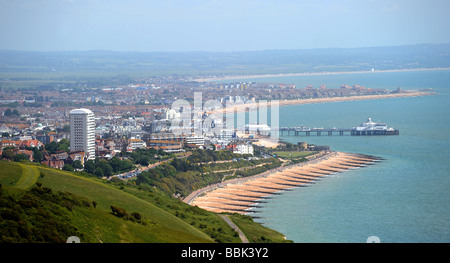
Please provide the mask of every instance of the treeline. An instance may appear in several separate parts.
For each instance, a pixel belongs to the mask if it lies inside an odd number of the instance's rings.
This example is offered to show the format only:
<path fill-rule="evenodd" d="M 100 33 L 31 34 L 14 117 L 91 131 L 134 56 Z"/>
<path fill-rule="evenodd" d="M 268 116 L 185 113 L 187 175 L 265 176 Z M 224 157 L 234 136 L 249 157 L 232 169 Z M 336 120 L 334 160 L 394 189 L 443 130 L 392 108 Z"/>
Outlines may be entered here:
<path fill-rule="evenodd" d="M 271 158 L 271 162 L 267 164 L 261 166 L 255 167 L 251 169 L 240 170 L 236 171 L 235 176 L 237 176 L 246 177 L 251 176 L 265 172 L 269 170 L 277 168 L 281 166 L 282 162 L 275 158 Z"/>
<path fill-rule="evenodd" d="M 25 154 L 21 153 L 16 154 L 14 150 L 16 148 L 8 146 L 3 149 L 2 154 L 1 156 L 0 154 L 0 159 L 5 159 L 17 162 L 29 160 L 29 156 Z M 40 162 L 43 158 L 42 154 L 42 150 L 36 147 L 27 147 L 24 149 L 28 150 L 33 151 L 33 158 L 35 162 Z"/>
<path fill-rule="evenodd" d="M 85 162 L 84 169 L 85 172 L 92 174 L 98 177 L 102 177 L 104 176 L 109 177 L 115 174 L 127 172 L 135 169 L 135 165 L 147 166 L 152 163 L 154 163 L 162 159 L 169 158 L 173 156 L 173 154 L 165 152 L 161 150 L 157 150 L 153 148 L 147 149 L 138 149 L 135 151 L 130 153 L 124 152 L 120 153 L 109 160 L 105 159 L 96 158 L 95 160 L 89 160 Z"/>
<path fill-rule="evenodd" d="M 39 147 L 25 147 L 26 151 L 27 150 L 33 151 L 33 158 L 34 162 L 41 162 L 45 154 L 53 154 L 59 152 L 69 152 L 70 142 L 66 139 L 62 139 L 58 142 L 54 141 L 45 145 L 45 150 L 44 147 L 37 148 Z M 14 154 L 14 147 L 4 147 L 1 158 L 5 159 L 17 161 L 25 160 L 29 159 L 27 155 L 23 154 Z"/>
<path fill-rule="evenodd" d="M 119 156 L 122 157 L 130 158 L 133 162 L 135 164 L 139 164 L 143 166 L 147 166 L 152 163 L 154 163 L 160 160 L 172 157 L 174 156 L 174 154 L 165 152 L 162 150 L 157 150 L 153 148 L 143 149 L 145 148 L 140 148 L 130 153 L 124 152 L 119 153 Z"/>
<path fill-rule="evenodd" d="M 262 159 L 263 158 L 257 159 L 252 159 L 250 160 L 248 159 L 239 158 L 233 161 L 208 163 L 207 167 L 208 172 L 226 171 L 227 170 L 249 168 L 258 165 L 270 162 L 272 162 L 272 159 L 268 158 Z"/>
<path fill-rule="evenodd" d="M 17 109 L 12 110 L 8 108 L 9 109 L 6 109 L 3 115 L 6 117 L 10 117 L 12 116 L 19 117 L 20 115 L 20 114 L 17 110 Z"/>
<path fill-rule="evenodd" d="M 84 167 L 80 161 L 76 160 L 71 163 L 66 163 L 63 168 L 63 170 L 70 171 L 83 171 L 98 177 L 109 177 L 115 174 L 127 172 L 135 169 L 135 165 L 147 166 L 152 163 L 155 163 L 161 160 L 173 157 L 173 153 L 168 153 L 161 150 L 157 150 L 153 148 L 147 149 L 138 149 L 132 153 L 122 152 L 110 159 L 103 159 L 97 158 L 94 160 L 89 160 L 84 163 Z M 33 161 L 39 163 L 43 160 L 44 155 L 49 154 L 54 154 L 64 152 L 70 152 L 70 142 L 66 139 L 61 139 L 59 142 L 53 141 L 40 148 L 34 147 L 26 147 L 26 150 L 30 150 L 33 151 Z M 15 154 L 14 147 L 6 147 L 2 152 L 1 158 L 18 162 L 30 160 L 28 156 L 24 154 Z"/>
<path fill-rule="evenodd" d="M 122 153 L 110 159 L 103 159 L 97 158 L 94 160 L 90 160 L 86 161 L 84 167 L 84 171 L 98 177 L 109 177 L 115 174 L 123 173 L 128 172 L 134 169 L 137 164 L 144 166 L 148 166 L 149 164 L 154 163 L 166 157 L 170 157 L 174 154 L 170 154 L 163 151 L 151 148 L 149 149 L 139 149 L 134 152 L 130 153 Z"/>
<path fill-rule="evenodd" d="M 221 175 L 210 173 L 204 173 L 205 171 L 204 166 L 191 163 L 187 160 L 184 160 L 179 158 L 175 158 L 169 163 L 165 163 L 153 169 L 148 170 L 139 174 L 136 180 L 136 184 L 147 184 L 156 187 L 169 195 L 173 196 L 177 195 L 186 196 L 193 191 L 199 188 L 206 186 L 210 184 L 221 182 Z"/>
<path fill-rule="evenodd" d="M 105 159 L 96 158 L 95 160 L 88 160 L 85 162 L 84 169 L 85 172 L 92 174 L 98 177 L 105 177 L 103 176 L 109 177 L 114 174 L 126 172 L 134 169 L 133 161 L 126 159 L 121 159 L 115 156 L 109 160 Z"/>
<path fill-rule="evenodd" d="M 55 192 L 50 188 L 39 185 L 26 192 L 22 195 L 11 195 L 2 189 L 0 184 L 0 243 L 65 243 L 68 237 L 73 236 L 83 237 L 82 232 L 81 234 L 71 221 L 69 213 L 74 207 L 78 206 L 91 207 L 95 208 L 97 204 L 93 201 L 79 197 L 67 192 Z"/>
<path fill-rule="evenodd" d="M 85 101 L 81 103 L 82 102 L 63 101 L 55 101 L 51 103 L 51 107 L 78 107 L 97 106 L 102 106 L 107 105 L 102 101 Z"/>
<path fill-rule="evenodd" d="M 223 150 L 217 151 L 209 149 L 204 150 L 202 149 L 197 149 L 192 152 L 192 154 L 188 157 L 188 161 L 192 163 L 204 163 L 208 162 L 219 161 L 230 160 L 239 158 L 246 157 L 245 155 L 236 154 L 232 152 L 227 150 Z"/>

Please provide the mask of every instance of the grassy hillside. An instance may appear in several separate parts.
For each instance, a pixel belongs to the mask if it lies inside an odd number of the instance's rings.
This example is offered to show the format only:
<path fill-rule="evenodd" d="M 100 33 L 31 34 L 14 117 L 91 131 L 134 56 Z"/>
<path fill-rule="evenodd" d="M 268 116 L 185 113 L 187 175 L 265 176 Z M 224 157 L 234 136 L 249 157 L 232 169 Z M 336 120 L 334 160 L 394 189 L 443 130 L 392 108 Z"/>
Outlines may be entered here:
<path fill-rule="evenodd" d="M 91 179 L 78 176 L 71 173 L 43 167 L 0 161 L 0 181 L 3 187 L 12 186 L 17 189 L 24 190 L 29 190 L 33 186 L 24 182 L 29 182 L 38 177 L 37 182 L 55 191 L 66 191 L 84 197 L 97 203 L 96 208 L 90 207 L 77 207 L 69 214 L 72 222 L 84 236 L 83 242 L 197 242 L 213 242 L 213 240 L 204 233 L 165 211 L 144 200 L 105 184 Z M 111 212 L 111 204 L 123 208 L 130 213 L 138 212 L 142 215 L 145 225 L 114 216 Z"/>
<path fill-rule="evenodd" d="M 106 181 L 78 174 L 54 169 L 29 163 L 19 163 L 0 161 L 0 183 L 2 187 L 3 197 L 8 198 L 18 204 L 27 203 L 30 195 L 34 201 L 38 197 L 41 205 L 28 210 L 17 207 L 21 214 L 12 217 L 19 221 L 34 221 L 34 212 L 41 208 L 50 213 L 49 217 L 56 221 L 65 222 L 72 227 L 81 238 L 81 242 L 103 242 L 109 243 L 128 242 L 132 243 L 143 242 L 173 243 L 216 242 L 224 242 L 228 243 L 241 242 L 237 233 L 223 220 L 216 214 L 204 210 L 197 207 L 192 207 L 166 195 L 156 188 L 136 186 L 131 183 Z M 112 214 L 111 205 L 121 208 L 128 214 L 125 218 Z M 2 217 L 2 213 L 8 208 L 0 202 L 0 223 L 11 222 Z M 260 225 L 251 221 L 252 226 L 249 231 L 264 228 Z M 66 200 L 72 202 L 69 207 Z M 135 214 L 139 214 L 139 219 L 135 218 Z M 72 229 L 69 226 L 63 229 Z M 278 233 L 278 238 L 283 235 Z"/>

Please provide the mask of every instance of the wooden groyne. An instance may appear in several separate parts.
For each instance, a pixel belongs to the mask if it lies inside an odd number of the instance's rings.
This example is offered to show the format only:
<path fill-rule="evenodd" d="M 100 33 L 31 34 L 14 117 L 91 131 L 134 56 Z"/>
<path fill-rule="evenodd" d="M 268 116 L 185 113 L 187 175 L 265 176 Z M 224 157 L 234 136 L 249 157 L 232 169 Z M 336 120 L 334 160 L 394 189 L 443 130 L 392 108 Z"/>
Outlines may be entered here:
<path fill-rule="evenodd" d="M 373 156 L 358 154 L 338 152 L 330 152 L 323 155 L 313 160 L 307 162 L 280 168 L 253 177 L 236 179 L 229 182 L 214 185 L 198 190 L 183 200 L 187 203 L 198 206 L 206 210 L 219 213 L 222 212 L 250 213 L 249 209 L 258 207 L 258 203 L 264 202 L 264 199 L 276 194 L 280 194 L 281 191 L 291 190 L 297 187 L 306 187 L 331 174 L 342 172 L 361 167 L 381 161 L 381 159 Z"/>

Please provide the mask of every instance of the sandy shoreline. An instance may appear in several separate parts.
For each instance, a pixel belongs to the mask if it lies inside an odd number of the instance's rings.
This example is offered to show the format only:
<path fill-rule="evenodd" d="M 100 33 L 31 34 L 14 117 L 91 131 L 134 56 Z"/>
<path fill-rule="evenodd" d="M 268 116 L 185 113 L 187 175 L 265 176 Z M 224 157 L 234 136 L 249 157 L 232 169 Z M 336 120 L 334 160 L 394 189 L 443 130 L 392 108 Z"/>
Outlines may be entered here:
<path fill-rule="evenodd" d="M 325 98 L 309 99 L 291 100 L 279 101 L 280 106 L 296 104 L 304 104 L 323 103 L 334 102 L 347 101 L 368 100 L 379 99 L 396 98 L 411 97 L 431 95 L 435 93 L 428 92 L 412 91 L 411 92 L 397 93 L 386 94 L 374 95 L 348 96 L 350 97 L 337 97 Z"/>
<path fill-rule="evenodd" d="M 280 145 L 280 142 L 277 140 L 268 138 L 260 137 L 262 138 L 257 138 L 257 141 L 252 143 L 254 145 L 263 146 L 267 148 L 275 148 Z"/>
<path fill-rule="evenodd" d="M 252 207 L 257 207 L 258 202 L 271 195 L 278 194 L 283 191 L 298 187 L 304 187 L 309 186 L 316 181 L 332 174 L 369 165 L 379 161 L 376 157 L 358 154 L 338 152 L 332 152 L 324 155 L 314 160 L 308 162 L 274 170 L 260 175 L 247 178 L 236 179 L 228 183 L 210 186 L 194 193 L 189 197 L 185 199 L 187 203 L 198 206 L 206 210 L 214 212 L 248 213 Z"/>
<path fill-rule="evenodd" d="M 419 68 L 415 69 L 399 69 L 391 70 L 357 71 L 333 72 L 327 72 L 305 73 L 291 73 L 269 74 L 261 74 L 234 76 L 229 76 L 210 78 L 204 78 L 194 79 L 194 81 L 201 82 L 221 81 L 226 80 L 240 79 L 263 78 L 280 77 L 303 76 L 327 75 L 353 74 L 381 73 L 390 72 L 404 72 L 425 71 L 446 70 L 450 70 L 450 68 Z"/>
<path fill-rule="evenodd" d="M 305 99 L 289 100 L 278 100 L 274 103 L 270 102 L 267 102 L 267 107 L 272 107 L 272 104 L 280 106 L 297 105 L 307 104 L 324 103 L 338 102 L 349 101 L 372 100 L 377 99 L 384 99 L 401 98 L 423 96 L 433 95 L 436 94 L 431 92 L 411 91 L 400 93 L 383 94 L 375 95 L 364 95 L 356 96 L 340 97 L 318 98 Z M 222 113 L 229 113 L 234 106 L 234 112 L 243 112 L 247 110 L 258 109 L 258 103 L 254 102 L 256 103 L 238 104 L 232 105 L 230 109 L 224 108 L 222 109 Z M 216 114 L 220 113 L 220 110 L 210 112 Z"/>

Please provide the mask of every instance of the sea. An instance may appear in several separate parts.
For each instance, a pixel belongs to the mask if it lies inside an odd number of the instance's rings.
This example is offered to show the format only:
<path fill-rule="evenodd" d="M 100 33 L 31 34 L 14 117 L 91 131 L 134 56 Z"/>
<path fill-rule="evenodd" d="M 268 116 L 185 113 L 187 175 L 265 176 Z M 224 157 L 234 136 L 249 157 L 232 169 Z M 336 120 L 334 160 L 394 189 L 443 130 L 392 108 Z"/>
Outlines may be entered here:
<path fill-rule="evenodd" d="M 279 126 L 299 126 L 333 128 L 350 128 L 359 125 L 370 117 L 374 121 L 382 122 L 401 131 L 399 136 L 343 136 L 322 134 L 322 136 L 280 136 L 281 140 L 292 143 L 303 142 L 318 145 L 329 145 L 331 150 L 372 155 L 383 158 L 382 162 L 361 168 L 331 175 L 307 187 L 301 187 L 275 194 L 250 212 L 254 220 L 285 235 L 287 239 L 292 240 L 296 243 L 364 243 L 370 241 L 385 243 L 450 243 L 450 70 L 437 70 L 435 71 L 377 72 L 350 74 L 278 77 L 266 78 L 241 79 L 247 81 L 295 84 L 297 88 L 325 85 L 329 88 L 338 88 L 342 85 L 359 85 L 368 88 L 378 88 L 394 90 L 399 87 L 405 90 L 433 89 L 436 95 L 416 97 L 282 106 L 279 110 Z"/>

